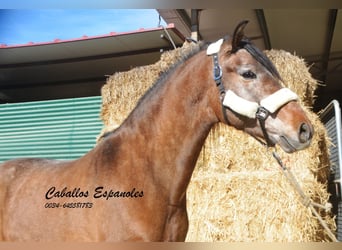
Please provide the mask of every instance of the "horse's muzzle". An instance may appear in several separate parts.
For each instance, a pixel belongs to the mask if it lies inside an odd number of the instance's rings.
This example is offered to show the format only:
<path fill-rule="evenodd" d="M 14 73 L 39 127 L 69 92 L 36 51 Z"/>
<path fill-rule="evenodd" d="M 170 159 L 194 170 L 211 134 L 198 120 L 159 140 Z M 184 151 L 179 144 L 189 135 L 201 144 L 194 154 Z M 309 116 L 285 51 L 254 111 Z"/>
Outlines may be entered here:
<path fill-rule="evenodd" d="M 307 148 L 310 144 L 314 133 L 313 128 L 310 124 L 306 123 L 302 123 L 299 127 L 296 136 L 292 137 L 287 136 L 283 135 L 280 136 L 278 142 L 279 145 L 285 152 L 290 153 Z"/>

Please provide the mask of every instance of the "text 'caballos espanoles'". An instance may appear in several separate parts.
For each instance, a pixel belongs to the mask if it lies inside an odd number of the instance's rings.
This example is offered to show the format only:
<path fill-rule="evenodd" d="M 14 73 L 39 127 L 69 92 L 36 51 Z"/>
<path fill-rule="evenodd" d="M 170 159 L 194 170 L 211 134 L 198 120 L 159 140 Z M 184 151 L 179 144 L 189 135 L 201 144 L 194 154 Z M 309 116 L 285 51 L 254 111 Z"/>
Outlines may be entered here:
<path fill-rule="evenodd" d="M 45 196 L 46 199 L 59 198 L 85 198 L 92 197 L 96 199 L 100 199 L 100 198 L 108 200 L 108 199 L 113 198 L 142 198 L 144 195 L 143 191 L 140 191 L 135 188 L 133 188 L 129 191 L 121 191 L 109 189 L 108 190 L 103 187 L 104 186 L 99 186 L 95 188 L 91 191 L 87 190 L 83 190 L 79 187 L 71 189 L 70 190 L 67 186 L 61 189 L 57 189 L 57 188 L 53 186 L 53 187 L 49 188 L 46 193 Z"/>

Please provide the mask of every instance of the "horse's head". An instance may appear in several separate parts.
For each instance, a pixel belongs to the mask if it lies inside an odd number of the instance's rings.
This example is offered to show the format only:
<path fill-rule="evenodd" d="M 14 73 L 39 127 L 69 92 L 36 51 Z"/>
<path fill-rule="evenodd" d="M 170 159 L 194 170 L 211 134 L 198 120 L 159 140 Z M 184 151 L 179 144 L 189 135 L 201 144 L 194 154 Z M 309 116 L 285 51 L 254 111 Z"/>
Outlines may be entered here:
<path fill-rule="evenodd" d="M 270 60 L 246 38 L 244 37 L 243 30 L 248 22 L 244 21 L 238 25 L 231 39 L 222 39 L 208 47 L 207 54 L 213 57 L 214 65 L 214 78 L 221 93 L 222 111 L 218 111 L 218 116 L 220 120 L 246 132 L 257 138 L 263 138 L 269 146 L 273 146 L 278 143 L 282 149 L 287 152 L 293 152 L 307 147 L 310 143 L 313 133 L 313 128 L 308 118 L 298 102 L 298 98 L 296 94 L 281 85 L 281 78 L 277 70 Z"/>

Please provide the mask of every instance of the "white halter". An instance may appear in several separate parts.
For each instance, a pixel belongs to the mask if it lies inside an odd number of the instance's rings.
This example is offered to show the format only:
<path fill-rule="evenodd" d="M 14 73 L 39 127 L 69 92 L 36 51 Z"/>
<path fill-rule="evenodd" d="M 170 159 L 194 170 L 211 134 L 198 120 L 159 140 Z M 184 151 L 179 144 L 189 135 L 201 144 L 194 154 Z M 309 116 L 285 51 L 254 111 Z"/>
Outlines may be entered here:
<path fill-rule="evenodd" d="M 265 109 L 271 114 L 275 112 L 284 105 L 291 101 L 298 100 L 298 96 L 288 88 L 282 88 L 265 98 L 260 101 L 260 104 L 256 102 L 252 102 L 245 99 L 241 97 L 236 94 L 231 90 L 225 91 L 225 95 L 222 103 L 224 107 L 229 108 L 235 112 L 242 115 L 255 119 L 258 111 L 261 107 Z M 207 55 L 217 56 L 223 42 L 223 39 L 221 39 L 216 42 L 209 45 L 207 49 Z M 215 68 L 220 68 L 220 65 L 214 65 Z"/>
<path fill-rule="evenodd" d="M 284 105 L 291 101 L 298 100 L 298 96 L 288 88 L 282 88 L 265 98 L 260 101 L 260 106 L 258 103 L 249 101 L 240 97 L 230 90 L 227 91 L 225 97 L 223 101 L 224 106 L 231 109 L 237 113 L 246 116 L 250 118 L 256 118 L 256 114 L 259 108 L 262 107 L 264 108 L 272 114 Z"/>

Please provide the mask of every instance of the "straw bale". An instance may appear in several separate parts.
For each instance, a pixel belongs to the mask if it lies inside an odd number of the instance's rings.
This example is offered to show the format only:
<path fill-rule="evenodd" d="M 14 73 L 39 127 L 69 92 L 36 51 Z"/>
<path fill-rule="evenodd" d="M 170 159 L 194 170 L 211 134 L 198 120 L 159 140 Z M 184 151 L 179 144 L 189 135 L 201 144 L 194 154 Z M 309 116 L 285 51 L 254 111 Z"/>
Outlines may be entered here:
<path fill-rule="evenodd" d="M 310 210 L 302 205 L 292 187 L 282 173 L 276 170 L 262 171 L 244 171 L 225 173 L 218 173 L 205 171 L 198 169 L 192 181 L 188 191 L 188 205 L 190 224 L 186 241 L 221 241 L 240 242 L 244 241 L 263 242 L 303 242 L 327 240 L 323 231 L 317 220 L 313 217 Z M 301 183 L 306 193 L 325 193 L 325 186 L 319 184 L 313 179 L 307 179 Z M 325 221 L 330 225 L 334 223 L 332 216 L 325 216 Z"/>
<path fill-rule="evenodd" d="M 325 241 L 329 240 L 316 218 L 312 215 L 309 209 L 302 205 L 301 201 L 295 190 L 284 176 L 279 166 L 271 154 L 271 150 L 267 149 L 254 139 L 240 131 L 219 125 L 207 140 L 193 175 L 187 192 L 189 217 L 191 221 L 186 241 L 261 241 L 268 242 Z M 316 132 L 311 146 L 304 150 L 291 154 L 287 154 L 277 147 L 277 151 L 286 165 L 295 175 L 307 196 L 316 202 L 324 205 L 328 204 L 329 196 L 326 183 L 329 170 L 329 164 L 327 148 L 329 142 L 326 136 L 326 132 L 316 115 L 307 110 L 313 122 Z M 334 232 L 336 228 L 332 214 L 321 212 L 329 226 Z"/>
<path fill-rule="evenodd" d="M 282 242 L 305 241 L 325 241 L 329 240 L 315 217 L 311 214 L 310 210 L 302 205 L 298 196 L 283 174 L 268 150 L 253 138 L 238 130 L 219 124 L 210 132 L 199 158 L 187 192 L 189 220 L 189 230 L 186 241 L 273 241 Z M 292 170 L 307 195 L 316 202 L 323 204 L 328 203 L 329 195 L 327 191 L 327 177 L 329 173 L 329 154 L 328 149 L 329 141 L 324 127 L 316 114 L 310 110 L 314 100 L 314 92 L 318 83 L 312 78 L 303 59 L 284 51 L 272 50 L 265 52 L 278 69 L 284 84 L 298 94 L 308 114 L 314 125 L 315 133 L 311 146 L 304 150 L 291 154 L 286 154 L 280 148 L 276 149 L 288 168 Z M 146 90 L 173 64 L 189 51 L 196 47 L 190 44 L 186 44 L 181 48 L 163 53 L 160 60 L 154 64 L 147 66 L 135 68 L 129 71 L 117 73 L 109 77 L 106 85 L 102 88 L 103 103 L 101 115 L 106 127 L 103 132 L 114 129 L 124 120 Z M 336 228 L 333 216 L 329 212 L 319 211 L 333 232 Z"/>

